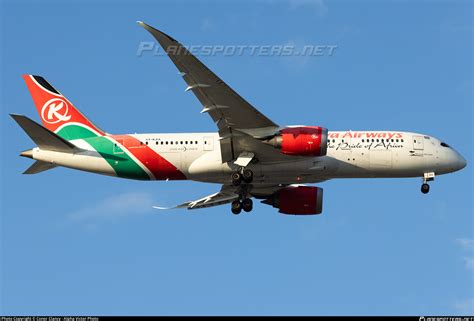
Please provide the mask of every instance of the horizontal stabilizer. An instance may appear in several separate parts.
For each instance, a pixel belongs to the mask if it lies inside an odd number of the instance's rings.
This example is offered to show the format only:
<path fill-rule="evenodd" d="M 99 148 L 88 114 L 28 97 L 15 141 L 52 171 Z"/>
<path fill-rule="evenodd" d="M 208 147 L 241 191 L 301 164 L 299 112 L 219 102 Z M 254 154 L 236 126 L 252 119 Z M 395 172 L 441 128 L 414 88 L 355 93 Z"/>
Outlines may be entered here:
<path fill-rule="evenodd" d="M 21 115 L 13 114 L 9 114 L 19 125 L 34 142 L 40 149 L 44 150 L 62 152 L 72 152 L 78 149 L 76 146 L 40 125 L 29 118 L 25 116 Z"/>
<path fill-rule="evenodd" d="M 22 174 L 34 174 L 38 173 L 57 167 L 57 165 L 51 163 L 40 161 L 36 161 Z"/>

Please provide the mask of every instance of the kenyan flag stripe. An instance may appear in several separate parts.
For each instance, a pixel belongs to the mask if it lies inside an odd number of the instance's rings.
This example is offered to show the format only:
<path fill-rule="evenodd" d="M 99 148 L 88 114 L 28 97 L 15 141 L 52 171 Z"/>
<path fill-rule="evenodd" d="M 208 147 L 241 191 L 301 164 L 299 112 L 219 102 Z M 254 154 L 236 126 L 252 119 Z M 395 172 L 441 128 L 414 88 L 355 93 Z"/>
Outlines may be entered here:
<path fill-rule="evenodd" d="M 125 178 L 145 180 L 155 179 L 160 180 L 172 179 L 173 180 L 181 180 L 187 178 L 175 166 L 136 138 L 130 135 L 107 135 L 103 136 L 87 126 L 79 123 L 69 123 L 59 128 L 56 134 L 68 140 L 83 139 L 99 153 L 115 171 L 117 176 Z"/>

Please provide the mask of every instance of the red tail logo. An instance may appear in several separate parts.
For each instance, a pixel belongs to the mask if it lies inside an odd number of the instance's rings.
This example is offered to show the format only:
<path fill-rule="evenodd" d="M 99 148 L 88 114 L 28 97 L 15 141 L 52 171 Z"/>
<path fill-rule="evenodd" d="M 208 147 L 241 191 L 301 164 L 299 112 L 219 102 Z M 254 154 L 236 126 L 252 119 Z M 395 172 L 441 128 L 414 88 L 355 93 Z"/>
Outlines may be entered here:
<path fill-rule="evenodd" d="M 42 120 L 50 124 L 54 124 L 63 121 L 67 121 L 71 119 L 71 115 L 68 114 L 69 110 L 68 103 L 63 100 L 59 98 L 53 98 L 44 104 L 41 110 L 41 116 Z"/>

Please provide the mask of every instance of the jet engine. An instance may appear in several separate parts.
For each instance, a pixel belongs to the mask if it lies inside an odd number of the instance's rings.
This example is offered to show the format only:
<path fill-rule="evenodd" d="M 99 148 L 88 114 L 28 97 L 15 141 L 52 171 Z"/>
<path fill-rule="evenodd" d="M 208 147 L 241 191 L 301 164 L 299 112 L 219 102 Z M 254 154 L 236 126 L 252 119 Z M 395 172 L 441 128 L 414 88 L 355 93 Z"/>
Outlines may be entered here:
<path fill-rule="evenodd" d="M 318 187 L 302 186 L 289 186 L 278 191 L 269 198 L 262 201 L 264 203 L 279 209 L 279 212 L 283 214 L 300 215 L 310 215 L 322 213 L 323 189 Z"/>
<path fill-rule="evenodd" d="M 280 149 L 282 154 L 298 156 L 325 156 L 327 152 L 327 142 L 328 144 L 327 135 L 328 131 L 326 128 L 315 126 L 302 126 L 298 127 L 290 127 L 280 130 L 278 134 L 265 142 L 266 143 L 278 149 Z"/>

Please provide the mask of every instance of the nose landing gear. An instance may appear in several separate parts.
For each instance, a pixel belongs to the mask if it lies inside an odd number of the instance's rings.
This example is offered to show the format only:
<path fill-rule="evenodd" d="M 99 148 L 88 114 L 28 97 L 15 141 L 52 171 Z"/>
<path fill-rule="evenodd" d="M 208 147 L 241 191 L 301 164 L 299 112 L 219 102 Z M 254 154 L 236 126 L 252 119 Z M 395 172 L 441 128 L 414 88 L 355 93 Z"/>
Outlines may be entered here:
<path fill-rule="evenodd" d="M 425 194 L 429 193 L 430 189 L 430 187 L 428 183 L 426 182 L 432 181 L 434 180 L 435 174 L 434 172 L 430 172 L 428 173 L 424 173 L 423 179 L 423 183 L 421 187 L 421 191 L 424 195 Z"/>
<path fill-rule="evenodd" d="M 421 187 L 421 191 L 423 194 L 427 194 L 429 192 L 430 188 L 429 184 L 425 183 L 423 183 Z"/>

